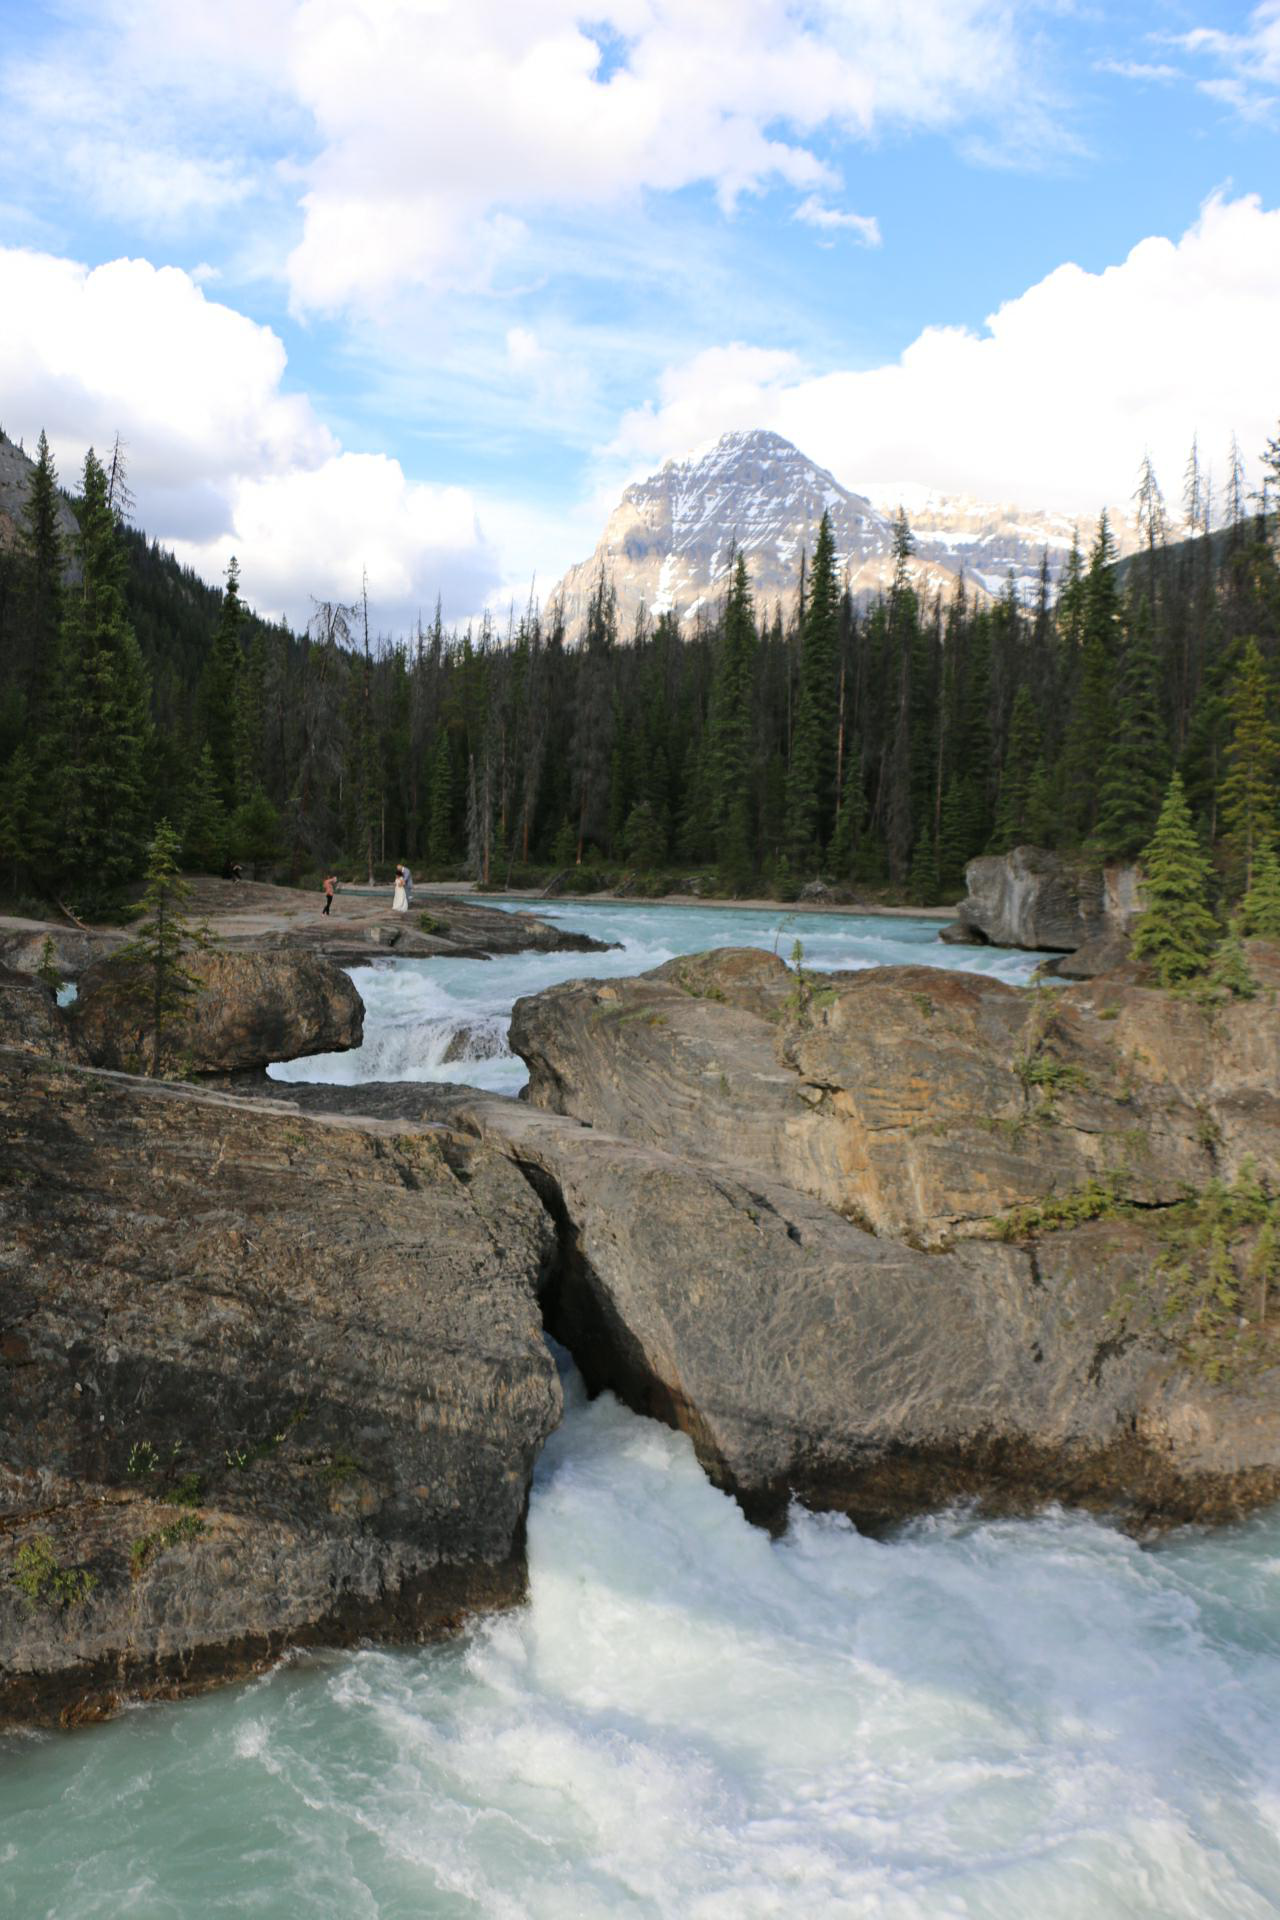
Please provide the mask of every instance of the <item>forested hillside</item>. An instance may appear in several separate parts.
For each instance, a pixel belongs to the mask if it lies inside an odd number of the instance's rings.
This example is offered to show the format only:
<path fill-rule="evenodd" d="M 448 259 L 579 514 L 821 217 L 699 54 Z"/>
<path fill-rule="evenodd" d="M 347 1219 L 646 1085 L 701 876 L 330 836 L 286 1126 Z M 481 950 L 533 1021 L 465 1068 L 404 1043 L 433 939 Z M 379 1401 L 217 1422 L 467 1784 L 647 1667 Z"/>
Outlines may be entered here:
<path fill-rule="evenodd" d="M 756 609 L 742 565 L 718 617 L 683 630 L 670 615 L 620 635 L 607 579 L 597 583 L 582 644 L 568 648 L 556 607 L 457 635 L 440 624 L 393 642 L 371 640 L 364 606 L 321 605 L 298 636 L 246 613 L 234 568 L 219 595 L 126 524 L 111 473 L 89 454 L 75 500 L 78 574 L 69 579 L 53 464 L 42 439 L 18 542 L 0 558 L 0 867 L 12 895 L 101 906 L 137 875 L 155 820 L 170 817 L 193 865 L 217 868 L 228 855 L 301 878 L 334 863 L 353 874 L 405 857 L 422 873 L 470 874 L 497 883 L 528 868 L 624 866 L 651 877 L 700 869 L 727 891 L 770 890 L 785 898 L 812 875 L 925 901 L 956 897 L 968 857 L 1023 842 L 1131 856 L 1149 840 L 1173 769 L 1180 769 L 1197 828 L 1228 891 L 1275 832 L 1280 585 L 1272 518 L 1248 514 L 1237 491 L 1224 528 L 1207 533 L 1191 474 L 1188 539 L 1170 541 L 1153 475 L 1139 498 L 1145 549 L 1118 569 L 1104 517 L 1051 604 L 1046 571 L 1038 604 L 978 604 L 962 590 L 922 603 L 909 583 L 910 526 L 898 517 L 892 586 L 865 612 L 842 589 L 825 525 L 787 606 Z"/>

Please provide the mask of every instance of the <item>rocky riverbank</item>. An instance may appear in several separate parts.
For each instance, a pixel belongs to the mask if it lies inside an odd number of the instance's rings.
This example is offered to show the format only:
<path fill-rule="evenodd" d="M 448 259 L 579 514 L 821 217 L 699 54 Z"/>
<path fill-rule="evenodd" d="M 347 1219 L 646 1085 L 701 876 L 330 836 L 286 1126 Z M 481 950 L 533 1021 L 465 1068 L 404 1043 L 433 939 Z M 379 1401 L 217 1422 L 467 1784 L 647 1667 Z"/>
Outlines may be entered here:
<path fill-rule="evenodd" d="M 1130 970 L 1071 989 L 1015 990 L 991 978 L 914 967 L 818 976 L 756 950 L 693 955 L 637 979 L 571 982 L 516 1004 L 511 1037 L 531 1068 L 528 1100 L 407 1084 L 348 1087 L 241 1081 L 233 1094 L 133 1078 L 70 1058 L 67 1017 L 30 974 L 0 978 L 1 1261 L 0 1355 L 0 1718 L 74 1720 L 249 1670 L 289 1646 L 426 1635 L 523 1591 L 522 1527 L 532 1463 L 559 1410 L 543 1325 L 570 1347 L 589 1384 L 687 1432 L 708 1475 L 766 1525 L 781 1525 L 793 1498 L 879 1527 L 961 1497 L 1015 1512 L 1060 1499 L 1106 1510 L 1134 1527 L 1225 1518 L 1280 1496 L 1280 1353 L 1268 1302 L 1280 1210 L 1280 948 L 1252 942 L 1256 997 L 1207 1006 L 1155 992 Z M 249 1016 L 276 963 L 344 978 L 324 955 L 224 951 L 208 980 L 205 1025 L 248 1065 L 262 1053 Z"/>

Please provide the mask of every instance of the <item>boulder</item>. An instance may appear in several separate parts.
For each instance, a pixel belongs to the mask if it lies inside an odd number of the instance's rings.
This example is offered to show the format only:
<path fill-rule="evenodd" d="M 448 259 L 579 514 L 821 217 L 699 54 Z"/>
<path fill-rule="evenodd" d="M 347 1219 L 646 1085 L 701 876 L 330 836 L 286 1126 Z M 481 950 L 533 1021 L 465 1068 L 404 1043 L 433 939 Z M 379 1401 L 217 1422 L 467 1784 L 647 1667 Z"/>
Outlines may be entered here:
<path fill-rule="evenodd" d="M 362 1043 L 363 1003 L 349 977 L 324 957 L 306 953 L 258 952 L 219 946 L 187 954 L 182 962 L 196 987 L 167 1028 L 160 1066 L 166 1074 L 237 1072 L 307 1055 L 352 1049 Z M 94 1065 L 136 1072 L 150 1064 L 151 1033 L 145 976 L 119 958 L 91 967 L 81 978 L 73 1023 L 80 1057 Z"/>
<path fill-rule="evenodd" d="M 1121 979 L 1028 993 L 988 977 L 917 967 L 797 977 L 778 957 L 754 950 L 717 952 L 671 962 L 635 980 L 567 983 L 515 1004 L 510 1044 L 529 1063 L 529 1103 L 692 1159 L 751 1169 L 793 1187 L 869 1228 L 930 1249 L 989 1231 L 992 1220 L 1095 1181 L 1143 1205 L 1166 1205 L 1220 1173 L 1232 1176 L 1253 1139 L 1265 1145 L 1280 1087 L 1280 950 L 1257 940 L 1248 947 L 1262 990 L 1257 998 L 1209 1008 Z"/>
<path fill-rule="evenodd" d="M 72 928 L 59 924 L 18 923 L 0 927 L 0 963 L 16 971 L 34 974 L 44 965 L 45 941 L 52 943 L 52 964 L 63 981 L 75 981 L 88 967 L 107 958 L 127 942 L 128 936 L 121 932 Z"/>
<path fill-rule="evenodd" d="M 1105 864 L 1078 856 L 1065 856 L 1034 847 L 1020 847 L 1005 855 L 979 857 L 966 865 L 967 897 L 959 904 L 957 921 L 942 937 L 1035 950 L 1071 951 L 1105 933 L 1128 932 L 1140 909 L 1138 869 L 1132 865 Z"/>
<path fill-rule="evenodd" d="M 0 965 L 0 1047 L 58 1057 L 70 1055 L 73 1049 L 66 1016 L 57 1004 L 55 993 L 30 973 Z"/>
<path fill-rule="evenodd" d="M 289 1646 L 344 1645 L 370 1635 L 414 1641 L 451 1628 L 470 1610 L 512 1604 L 525 1592 L 523 1527 L 532 1462 L 560 1412 L 559 1382 L 542 1336 L 536 1293 L 555 1241 L 531 1188 L 503 1156 L 446 1127 L 304 1116 L 288 1108 L 0 1053 L 0 1377 L 0 1721 L 98 1718 L 125 1698 L 175 1695 L 255 1670 Z"/>
<path fill-rule="evenodd" d="M 774 1178 L 694 1159 L 467 1088 L 380 1086 L 289 1088 L 304 1112 L 346 1104 L 403 1121 L 438 1120 L 509 1152 L 559 1220 L 561 1251 L 543 1296 L 548 1327 L 573 1353 L 592 1390 L 612 1389 L 635 1409 L 688 1432 L 706 1472 L 757 1520 L 779 1526 L 793 1497 L 877 1527 L 963 1497 L 996 1511 L 1024 1511 L 1051 1500 L 1103 1508 L 1130 1524 L 1222 1518 L 1280 1494 L 1280 1371 L 1256 1371 L 1227 1386 L 1185 1366 L 1167 1328 L 1129 1307 L 1160 1251 L 1159 1229 L 1145 1215 L 1104 1219 L 1021 1243 L 968 1240 L 932 1255 L 864 1229 Z"/>

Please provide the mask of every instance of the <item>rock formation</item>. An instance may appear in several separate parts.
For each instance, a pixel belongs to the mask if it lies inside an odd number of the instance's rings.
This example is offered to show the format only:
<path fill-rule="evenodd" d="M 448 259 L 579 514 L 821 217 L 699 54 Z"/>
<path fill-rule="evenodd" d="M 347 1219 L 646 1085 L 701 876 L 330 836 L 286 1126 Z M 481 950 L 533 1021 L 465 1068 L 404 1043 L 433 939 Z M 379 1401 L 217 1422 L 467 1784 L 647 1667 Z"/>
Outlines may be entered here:
<path fill-rule="evenodd" d="M 753 1510 L 777 1510 L 785 1489 L 864 1518 L 894 1518 L 967 1490 L 1001 1503 L 1056 1497 L 1108 1505 L 1138 1518 L 1210 1516 L 1280 1494 L 1280 1382 L 1273 1336 L 1263 1336 L 1238 1374 L 1209 1355 L 1194 1365 L 1186 1318 L 1155 1280 L 1194 1194 L 1224 1181 L 1280 1183 L 1280 948 L 1251 943 L 1259 997 L 1206 1009 L 1119 979 L 1029 995 L 988 979 L 914 968 L 797 978 L 767 954 L 722 952 L 674 962 L 636 981 L 570 983 L 516 1004 L 511 1041 L 530 1063 L 530 1103 L 557 1116 L 551 1126 L 488 1100 L 470 1114 L 484 1138 L 503 1138 L 560 1216 L 564 1247 L 555 1318 L 591 1379 L 688 1429 L 709 1472 Z"/>
<path fill-rule="evenodd" d="M 957 909 L 957 921 L 942 932 L 944 940 L 1064 952 L 1094 946 L 1094 963 L 1084 970 L 1088 976 L 1111 969 L 1123 957 L 1127 936 L 1140 910 L 1140 874 L 1133 864 L 1097 862 L 1078 856 L 1065 856 L 1034 847 L 1020 847 L 1005 855 L 978 857 L 966 866 L 967 893 Z"/>
<path fill-rule="evenodd" d="M 237 1072 L 318 1053 L 348 1050 L 361 1045 L 364 1005 L 348 976 L 323 956 L 231 950 L 219 947 L 185 954 L 183 964 L 195 987 L 166 1029 L 160 1070 L 169 1073 Z M 79 994 L 69 1024 L 79 1056 L 94 1065 L 139 1073 L 150 1068 L 151 1028 L 146 979 L 119 957 L 92 965 L 79 981 Z"/>
<path fill-rule="evenodd" d="M 174 1694 L 254 1669 L 290 1645 L 344 1644 L 369 1634 L 416 1639 L 455 1624 L 464 1610 L 512 1603 L 524 1593 L 523 1524 L 532 1461 L 559 1414 L 559 1383 L 543 1340 L 535 1290 L 553 1249 L 547 1218 L 526 1183 L 502 1156 L 447 1129 L 307 1118 L 264 1105 L 0 1053 L 0 1123 L 5 1137 L 0 1224 L 0 1720 L 79 1720 L 109 1711 L 121 1696 Z"/>

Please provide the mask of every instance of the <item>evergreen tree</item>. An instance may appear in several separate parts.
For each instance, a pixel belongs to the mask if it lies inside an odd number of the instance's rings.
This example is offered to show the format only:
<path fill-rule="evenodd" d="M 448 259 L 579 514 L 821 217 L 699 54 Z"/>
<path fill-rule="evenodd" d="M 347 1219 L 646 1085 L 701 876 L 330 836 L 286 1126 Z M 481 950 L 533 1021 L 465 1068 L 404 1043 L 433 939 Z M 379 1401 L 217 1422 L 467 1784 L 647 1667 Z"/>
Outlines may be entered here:
<path fill-rule="evenodd" d="M 1241 901 L 1241 919 L 1244 932 L 1249 935 L 1280 941 L 1280 859 L 1271 845 L 1264 845 L 1258 851 L 1254 863 L 1252 884 Z"/>
<path fill-rule="evenodd" d="M 279 814 L 262 788 L 258 787 L 233 813 L 228 824 L 227 836 L 231 851 L 236 858 L 248 862 L 256 879 L 258 867 L 270 867 L 280 856 L 281 826 Z"/>
<path fill-rule="evenodd" d="M 623 839 L 626 859 L 643 872 L 651 872 L 663 866 L 666 855 L 666 834 L 654 813 L 651 802 L 639 801 L 632 809 L 625 824 Z"/>
<path fill-rule="evenodd" d="M 1231 920 L 1226 933 L 1214 950 L 1207 973 L 1207 984 L 1212 992 L 1224 998 L 1255 998 L 1258 991 L 1258 983 L 1249 970 L 1239 918 Z"/>
<path fill-rule="evenodd" d="M 1255 862 L 1260 849 L 1274 845 L 1277 825 L 1277 768 L 1280 764 L 1280 739 L 1272 715 L 1274 697 L 1267 670 L 1255 639 L 1247 641 L 1240 667 L 1231 689 L 1229 704 L 1232 732 L 1226 755 L 1227 768 L 1221 791 L 1221 811 L 1233 857 L 1246 891 L 1251 887 Z"/>
<path fill-rule="evenodd" d="M 939 890 L 942 897 L 963 891 L 966 865 L 975 850 L 969 834 L 970 803 L 959 780 L 953 775 L 944 793 L 941 811 L 938 850 Z"/>
<path fill-rule="evenodd" d="M 1143 889 L 1147 905 L 1136 926 L 1133 942 L 1134 957 L 1149 960 L 1160 984 L 1168 989 L 1203 973 L 1217 941 L 1218 927 L 1207 905 L 1210 866 L 1196 836 L 1179 773 L 1173 773 L 1152 840 L 1142 853 Z"/>
<path fill-rule="evenodd" d="M 753 601 L 744 557 L 739 551 L 723 619 L 711 696 L 709 772 L 716 862 L 730 882 L 745 881 L 752 869 L 750 781 L 756 641 Z"/>
<path fill-rule="evenodd" d="M 101 464 L 90 449 L 85 461 L 79 537 L 80 580 L 67 598 L 61 638 L 62 674 L 54 723 L 55 807 L 56 828 L 49 863 L 56 883 L 69 885 L 75 899 L 88 905 L 99 904 L 140 871 L 145 847 L 146 757 L 150 739 L 147 680 L 134 633 L 124 614 L 125 562 Z"/>
<path fill-rule="evenodd" d="M 1136 614 L 1120 663 L 1116 701 L 1102 764 L 1097 822 L 1090 844 L 1110 855 L 1135 855 L 1150 836 L 1159 811 L 1169 772 L 1166 731 L 1159 708 L 1158 667 L 1152 642 L 1149 610 L 1144 598 Z"/>
<path fill-rule="evenodd" d="M 1019 685 L 1014 701 L 991 846 L 992 852 L 1003 853 L 1028 840 L 1032 798 L 1032 784 L 1036 768 L 1043 765 L 1040 752 L 1041 730 L 1033 699 L 1027 684 Z"/>
<path fill-rule="evenodd" d="M 182 844 L 183 865 L 192 870 L 215 874 L 221 873 L 227 854 L 229 833 L 227 816 L 221 798 L 211 749 L 206 742 L 196 766 L 188 792 Z"/>
<path fill-rule="evenodd" d="M 208 945 L 209 936 L 186 923 L 182 910 L 192 891 L 178 872 L 179 839 L 167 819 L 158 822 L 147 853 L 146 886 L 140 903 L 143 917 L 129 943 L 109 962 L 127 998 L 145 1009 L 150 1038 L 148 1074 L 159 1076 L 170 1029 L 177 1015 L 183 1010 L 198 983 L 183 964 L 183 956 L 191 947 Z"/>
<path fill-rule="evenodd" d="M 839 597 L 834 539 L 829 514 L 824 512 L 815 549 L 801 631 L 799 686 L 787 792 L 787 839 L 794 859 L 812 863 L 830 836 L 835 812 L 834 778 L 837 722 L 836 658 L 838 641 Z"/>
<path fill-rule="evenodd" d="M 0 871 L 7 872 L 13 891 L 17 894 L 34 861 L 34 829 L 36 770 L 32 756 L 24 746 L 19 746 L 11 756 L 0 777 Z"/>
<path fill-rule="evenodd" d="M 52 699 L 59 679 L 59 638 L 63 607 L 63 554 L 60 530 L 57 473 L 45 433 L 41 431 L 19 539 L 18 614 L 24 641 L 18 669 L 33 739 L 49 726 Z"/>
<path fill-rule="evenodd" d="M 245 612 L 240 598 L 238 564 L 234 556 L 229 561 L 221 608 L 201 684 L 201 714 L 203 737 L 211 752 L 223 806 L 230 812 L 237 805 L 237 732 L 240 713 L 240 682 L 243 660 L 241 636 Z"/>

